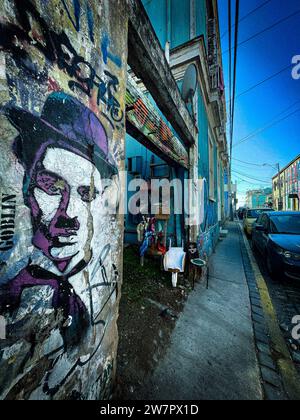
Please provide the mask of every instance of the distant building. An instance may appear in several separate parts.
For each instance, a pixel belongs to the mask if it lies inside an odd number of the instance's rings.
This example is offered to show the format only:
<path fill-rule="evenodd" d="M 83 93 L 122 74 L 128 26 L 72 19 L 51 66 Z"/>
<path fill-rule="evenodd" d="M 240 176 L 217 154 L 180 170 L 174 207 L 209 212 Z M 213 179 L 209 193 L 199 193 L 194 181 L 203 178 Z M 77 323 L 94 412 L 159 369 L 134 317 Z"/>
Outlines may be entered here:
<path fill-rule="evenodd" d="M 272 197 L 272 188 L 264 188 L 266 189 L 252 190 L 248 191 L 246 197 L 246 206 L 251 209 L 260 208 L 272 207 L 273 202 Z"/>
<path fill-rule="evenodd" d="M 300 209 L 299 203 L 300 193 L 300 154 L 284 168 L 282 170 L 280 173 L 280 183 L 279 180 L 279 174 L 275 175 L 273 179 L 273 191 L 274 207 L 276 210 L 291 211 L 299 211 Z"/>
<path fill-rule="evenodd" d="M 271 190 L 271 193 L 267 195 L 267 199 L 266 202 L 268 203 L 268 207 L 273 208 L 274 208 L 273 205 L 274 201 L 273 200 L 273 193 Z"/>

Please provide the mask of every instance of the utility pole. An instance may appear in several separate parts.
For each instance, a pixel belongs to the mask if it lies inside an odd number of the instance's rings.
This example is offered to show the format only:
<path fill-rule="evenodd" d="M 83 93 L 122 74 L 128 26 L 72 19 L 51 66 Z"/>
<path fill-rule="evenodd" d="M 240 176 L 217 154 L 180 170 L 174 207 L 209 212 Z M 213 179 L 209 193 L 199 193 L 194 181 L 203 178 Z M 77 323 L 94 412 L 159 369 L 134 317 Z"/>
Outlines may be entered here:
<path fill-rule="evenodd" d="M 277 165 L 279 181 L 279 201 L 278 210 L 281 211 L 283 210 L 282 193 L 281 177 L 280 164 L 278 163 Z"/>
<path fill-rule="evenodd" d="M 234 206 L 233 202 L 234 198 L 234 192 L 232 180 L 232 178 L 230 175 L 230 220 L 233 221 L 234 221 L 234 209 L 233 205 Z"/>
<path fill-rule="evenodd" d="M 266 163 L 261 166 L 269 166 L 277 170 L 278 174 L 278 180 L 279 196 L 278 211 L 282 211 L 283 209 L 283 204 L 282 189 L 281 176 L 280 163 L 279 163 L 275 165 L 277 166 Z M 274 194 L 273 201 L 275 201 L 275 196 Z"/>

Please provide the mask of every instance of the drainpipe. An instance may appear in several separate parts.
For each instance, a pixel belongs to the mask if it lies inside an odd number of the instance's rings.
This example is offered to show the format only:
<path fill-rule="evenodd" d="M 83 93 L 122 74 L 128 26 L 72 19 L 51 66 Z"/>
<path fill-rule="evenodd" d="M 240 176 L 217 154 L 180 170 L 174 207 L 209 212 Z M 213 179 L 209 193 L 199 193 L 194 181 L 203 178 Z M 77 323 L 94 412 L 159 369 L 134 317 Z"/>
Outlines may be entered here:
<path fill-rule="evenodd" d="M 171 0 L 167 0 L 167 42 L 171 43 Z"/>
<path fill-rule="evenodd" d="M 170 57 L 171 39 L 171 0 L 166 0 L 167 12 L 167 39 L 165 49 L 165 53 L 168 64 L 170 61 Z"/>
<path fill-rule="evenodd" d="M 181 215 L 175 214 L 175 206 L 176 202 L 184 204 L 182 202 L 182 196 L 177 196 L 180 191 L 174 190 L 174 207 L 173 205 L 174 211 L 174 219 L 176 238 L 177 242 L 177 246 L 180 247 L 182 246 L 183 234 L 182 232 Z M 171 171 L 172 175 L 172 181 L 178 179 L 179 179 L 178 172 L 174 167 Z"/>
<path fill-rule="evenodd" d="M 279 207 L 279 211 L 282 211 L 283 209 L 283 204 L 282 206 L 283 201 L 282 194 L 282 189 L 281 174 L 280 165 L 278 162 L 277 167 L 279 179 L 279 204 L 280 202 Z"/>
<path fill-rule="evenodd" d="M 190 0 L 190 39 L 194 39 L 196 36 L 196 4 L 195 0 Z"/>

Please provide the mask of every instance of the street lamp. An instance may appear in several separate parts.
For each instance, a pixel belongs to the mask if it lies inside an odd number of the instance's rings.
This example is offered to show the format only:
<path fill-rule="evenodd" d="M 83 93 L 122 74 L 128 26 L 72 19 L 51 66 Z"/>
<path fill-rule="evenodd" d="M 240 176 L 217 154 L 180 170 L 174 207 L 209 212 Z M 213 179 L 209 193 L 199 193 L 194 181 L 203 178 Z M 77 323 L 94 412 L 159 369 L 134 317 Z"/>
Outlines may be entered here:
<path fill-rule="evenodd" d="M 280 212 L 283 208 L 282 195 L 282 187 L 280 174 L 281 174 L 280 168 L 280 164 L 278 163 L 275 165 L 270 164 L 266 163 L 262 165 L 265 166 L 269 166 L 274 169 L 278 172 L 279 184 L 279 202 L 278 209 Z"/>

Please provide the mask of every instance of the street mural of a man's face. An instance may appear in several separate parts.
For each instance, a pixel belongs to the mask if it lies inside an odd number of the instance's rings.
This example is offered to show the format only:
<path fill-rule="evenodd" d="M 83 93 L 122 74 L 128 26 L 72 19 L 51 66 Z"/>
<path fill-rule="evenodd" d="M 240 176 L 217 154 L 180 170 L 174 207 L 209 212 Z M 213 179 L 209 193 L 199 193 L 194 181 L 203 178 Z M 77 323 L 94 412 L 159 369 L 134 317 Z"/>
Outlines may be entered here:
<path fill-rule="evenodd" d="M 75 343 L 78 338 L 78 332 L 85 330 L 88 325 L 106 324 L 102 321 L 105 306 L 116 292 L 117 270 L 111 259 L 111 246 L 109 240 L 110 223 L 106 217 L 108 196 L 107 191 L 113 192 L 116 205 L 118 193 L 118 171 L 110 156 L 106 131 L 96 115 L 76 99 L 64 93 L 53 93 L 47 98 L 40 117 L 9 104 L 5 109 L 6 116 L 19 132 L 13 147 L 16 156 L 24 169 L 23 194 L 25 203 L 30 211 L 32 226 L 32 243 L 39 255 L 30 257 L 28 265 L 6 284 L 0 295 L 0 309 L 8 308 L 12 311 L 17 310 L 21 304 L 24 291 L 39 286 L 49 286 L 53 291 L 52 306 L 56 309 L 62 309 L 66 320 L 71 317 L 73 326 L 64 334 L 65 343 Z"/>
<path fill-rule="evenodd" d="M 11 107 L 7 112 L 11 121 L 19 130 L 20 134 L 15 143 L 15 152 L 25 169 L 24 190 L 25 201 L 31 212 L 33 231 L 32 243 L 38 249 L 56 266 L 60 273 L 67 275 L 72 275 L 81 270 L 88 264 L 92 257 L 92 240 L 94 231 L 99 232 L 105 204 L 103 196 L 107 178 L 112 178 L 117 172 L 110 160 L 108 152 L 108 141 L 104 128 L 94 114 L 73 98 L 63 94 L 54 94 L 47 100 L 40 119 L 30 114 Z M 32 124 L 38 129 L 32 132 Z M 58 106 L 62 107 L 58 114 Z"/>
<path fill-rule="evenodd" d="M 117 6 L 105 0 L 60 0 L 56 1 L 22 0 L 1 1 L 0 32 L 0 198 L 1 202 L 0 223 L 0 315 L 5 321 L 5 340 L 0 340 L 0 399 L 88 399 L 100 399 L 110 395 L 117 351 L 117 324 L 120 295 L 122 263 L 123 219 L 119 206 L 121 180 L 118 168 L 122 168 L 124 157 L 127 54 L 127 14 L 124 2 L 116 2 Z"/>
<path fill-rule="evenodd" d="M 103 213 L 101 209 L 103 202 L 103 190 L 100 173 L 93 164 L 69 151 L 54 148 L 47 150 L 42 162 L 36 173 L 29 201 L 32 214 L 33 224 L 35 228 L 33 239 L 33 243 L 37 248 L 41 249 L 46 256 L 55 263 L 60 271 L 65 273 L 73 270 L 80 262 L 87 263 L 91 260 L 91 248 L 92 230 L 98 231 L 97 226 L 99 219 L 98 215 Z M 65 172 L 66 165 L 72 168 L 72 173 Z"/>

